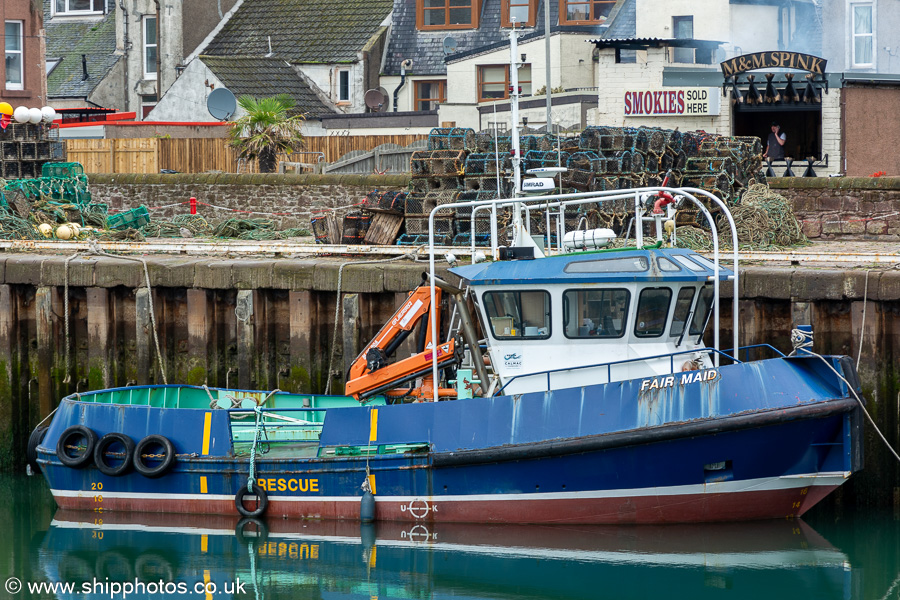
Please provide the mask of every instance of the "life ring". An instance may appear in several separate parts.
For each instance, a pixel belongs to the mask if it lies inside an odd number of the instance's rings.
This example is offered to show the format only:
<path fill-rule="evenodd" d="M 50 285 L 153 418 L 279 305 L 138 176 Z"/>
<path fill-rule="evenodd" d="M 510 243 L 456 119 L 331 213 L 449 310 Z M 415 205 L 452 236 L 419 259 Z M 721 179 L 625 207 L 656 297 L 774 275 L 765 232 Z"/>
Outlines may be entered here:
<path fill-rule="evenodd" d="M 265 523 L 259 519 L 251 517 L 243 517 L 237 524 L 235 530 L 235 535 L 239 544 L 243 545 L 252 544 L 261 545 L 265 543 L 268 537 L 268 529 Z M 249 524 L 253 527 L 245 533 L 245 530 Z M 256 535 L 247 535 L 254 530 L 252 529 L 255 528 Z"/>
<path fill-rule="evenodd" d="M 173 466 L 175 459 L 175 451 L 174 446 L 170 440 L 163 436 L 154 434 L 145 437 L 138 443 L 134 450 L 133 459 L 133 464 L 136 471 L 148 478 L 158 478 L 165 474 Z M 145 452 L 152 446 L 161 446 L 163 451 L 161 455 L 157 454 L 152 458 L 158 458 L 162 456 L 161 460 L 158 465 L 154 466 L 149 465 L 145 462 L 145 458 L 151 458 L 151 456 L 145 456 Z"/>
<path fill-rule="evenodd" d="M 56 449 L 58 458 L 62 464 L 71 468 L 83 468 L 90 462 L 93 456 L 93 452 L 97 442 L 97 434 L 90 429 L 82 425 L 75 425 L 66 429 L 59 438 Z M 79 438 L 84 438 L 84 447 L 74 445 Z M 69 450 L 76 450 L 76 455 L 69 454 Z"/>
<path fill-rule="evenodd" d="M 97 443 L 94 450 L 94 463 L 98 470 L 105 475 L 115 477 L 123 475 L 129 472 L 132 467 L 135 445 L 133 441 L 130 437 L 120 433 L 106 433 Z M 107 462 L 107 458 L 106 454 L 111 445 L 115 443 L 120 443 L 124 448 L 124 456 L 119 464 L 111 465 Z"/>
<path fill-rule="evenodd" d="M 48 429 L 48 426 L 39 426 L 32 431 L 28 440 L 26 451 L 27 464 L 30 465 L 33 473 L 38 473 L 40 470 L 37 460 L 37 447 L 43 440 Z"/>
<path fill-rule="evenodd" d="M 248 491 L 247 485 L 242 485 L 235 497 L 235 504 L 238 511 L 243 517 L 258 517 L 264 514 L 268 505 L 268 499 L 266 490 L 260 487 L 254 482 L 252 485 L 252 491 Z M 253 510 L 248 510 L 243 503 L 244 497 L 248 495 L 255 495 L 257 498 L 257 507 Z"/>

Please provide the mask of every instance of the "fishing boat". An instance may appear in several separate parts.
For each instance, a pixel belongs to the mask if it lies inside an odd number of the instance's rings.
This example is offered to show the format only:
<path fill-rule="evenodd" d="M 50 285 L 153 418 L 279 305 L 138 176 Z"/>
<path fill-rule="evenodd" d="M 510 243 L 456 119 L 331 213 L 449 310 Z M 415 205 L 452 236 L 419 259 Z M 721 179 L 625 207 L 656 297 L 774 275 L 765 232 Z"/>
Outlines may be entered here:
<path fill-rule="evenodd" d="M 677 246 L 676 213 L 688 205 L 706 217 L 717 241 L 716 223 L 706 205 L 719 207 L 719 222 L 736 231 L 726 205 L 703 190 L 659 187 L 459 203 L 442 207 L 511 211 L 514 217 L 507 247 L 492 235 L 491 259 L 449 269 L 460 281 L 446 282 L 435 274 L 438 252 L 431 237 L 429 273 L 350 367 L 343 396 L 168 385 L 138 386 L 75 394 L 62 399 L 47 428 L 34 431 L 29 447 L 60 508 L 73 509 L 262 516 L 283 518 L 447 522 L 581 524 L 702 522 L 784 518 L 801 515 L 863 467 L 862 426 L 858 376 L 849 357 L 815 355 L 808 327 L 795 330 L 796 348 L 787 355 L 768 345 L 740 349 L 737 294 L 733 294 L 732 348 L 720 349 L 720 286 L 739 288 L 739 255 L 733 250 L 729 269 L 722 265 L 717 243 L 710 258 Z M 585 203 L 631 202 L 635 212 L 632 246 L 607 248 L 615 234 L 608 230 L 566 231 L 566 211 Z M 529 213 L 543 212 L 557 236 L 546 236 L 544 249 L 528 234 Z M 408 338 L 416 347 L 409 357 L 398 357 L 398 348 Z"/>

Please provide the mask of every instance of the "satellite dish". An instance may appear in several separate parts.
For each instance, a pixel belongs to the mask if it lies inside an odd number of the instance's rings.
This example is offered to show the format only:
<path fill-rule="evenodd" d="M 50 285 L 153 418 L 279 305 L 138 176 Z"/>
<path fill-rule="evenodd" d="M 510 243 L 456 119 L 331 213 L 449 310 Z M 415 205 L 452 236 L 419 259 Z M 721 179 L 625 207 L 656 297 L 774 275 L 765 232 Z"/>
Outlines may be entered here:
<path fill-rule="evenodd" d="M 222 121 L 229 120 L 235 113 L 237 107 L 237 103 L 234 94 L 229 90 L 225 88 L 217 88 L 210 93 L 207 99 L 207 108 L 211 116 L 216 119 Z"/>
<path fill-rule="evenodd" d="M 445 55 L 449 55 L 457 52 L 457 42 L 452 36 L 448 36 L 443 39 L 443 51 Z"/>
<path fill-rule="evenodd" d="M 370 89 L 365 92 L 364 99 L 366 106 L 373 112 L 379 112 L 385 105 L 387 101 L 386 95 L 379 89 Z"/>

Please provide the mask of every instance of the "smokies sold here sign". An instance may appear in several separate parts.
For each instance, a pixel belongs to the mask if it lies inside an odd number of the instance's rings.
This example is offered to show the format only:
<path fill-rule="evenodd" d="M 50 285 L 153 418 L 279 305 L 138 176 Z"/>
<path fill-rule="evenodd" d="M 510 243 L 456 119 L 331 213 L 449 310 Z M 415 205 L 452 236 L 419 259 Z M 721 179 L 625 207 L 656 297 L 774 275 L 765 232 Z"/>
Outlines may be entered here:
<path fill-rule="evenodd" d="M 624 96 L 624 116 L 668 116 L 672 117 L 683 116 L 714 116 L 720 114 L 720 100 L 717 88 L 683 87 L 668 87 L 663 89 L 651 90 L 625 91 Z"/>

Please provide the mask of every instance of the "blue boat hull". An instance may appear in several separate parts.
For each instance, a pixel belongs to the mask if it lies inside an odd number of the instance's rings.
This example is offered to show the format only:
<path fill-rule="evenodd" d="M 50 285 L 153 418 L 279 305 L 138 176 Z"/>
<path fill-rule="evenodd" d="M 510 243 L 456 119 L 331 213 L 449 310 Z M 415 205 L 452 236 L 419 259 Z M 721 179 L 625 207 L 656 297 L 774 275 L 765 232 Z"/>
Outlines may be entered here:
<path fill-rule="evenodd" d="M 320 448 L 373 444 L 427 444 L 428 451 L 386 455 L 271 458 L 263 454 L 256 462 L 256 479 L 269 497 L 268 517 L 359 519 L 363 481 L 374 487 L 377 519 L 421 522 L 650 523 L 742 520 L 800 516 L 862 467 L 861 428 L 858 406 L 841 382 L 820 361 L 798 358 L 736 364 L 718 369 L 715 378 L 649 388 L 644 379 L 551 392 L 423 404 L 328 409 L 319 441 Z M 38 452 L 41 466 L 59 506 L 74 509 L 233 514 L 235 493 L 248 482 L 250 459 L 234 456 L 228 411 L 95 404 L 68 397 L 63 401 Z M 100 434 L 119 431 L 136 439 L 161 432 L 173 441 L 178 457 L 172 470 L 157 480 L 133 472 L 118 478 L 103 475 L 92 465 L 78 470 L 64 466 L 55 454 L 56 441 L 67 426 L 82 424 Z"/>

